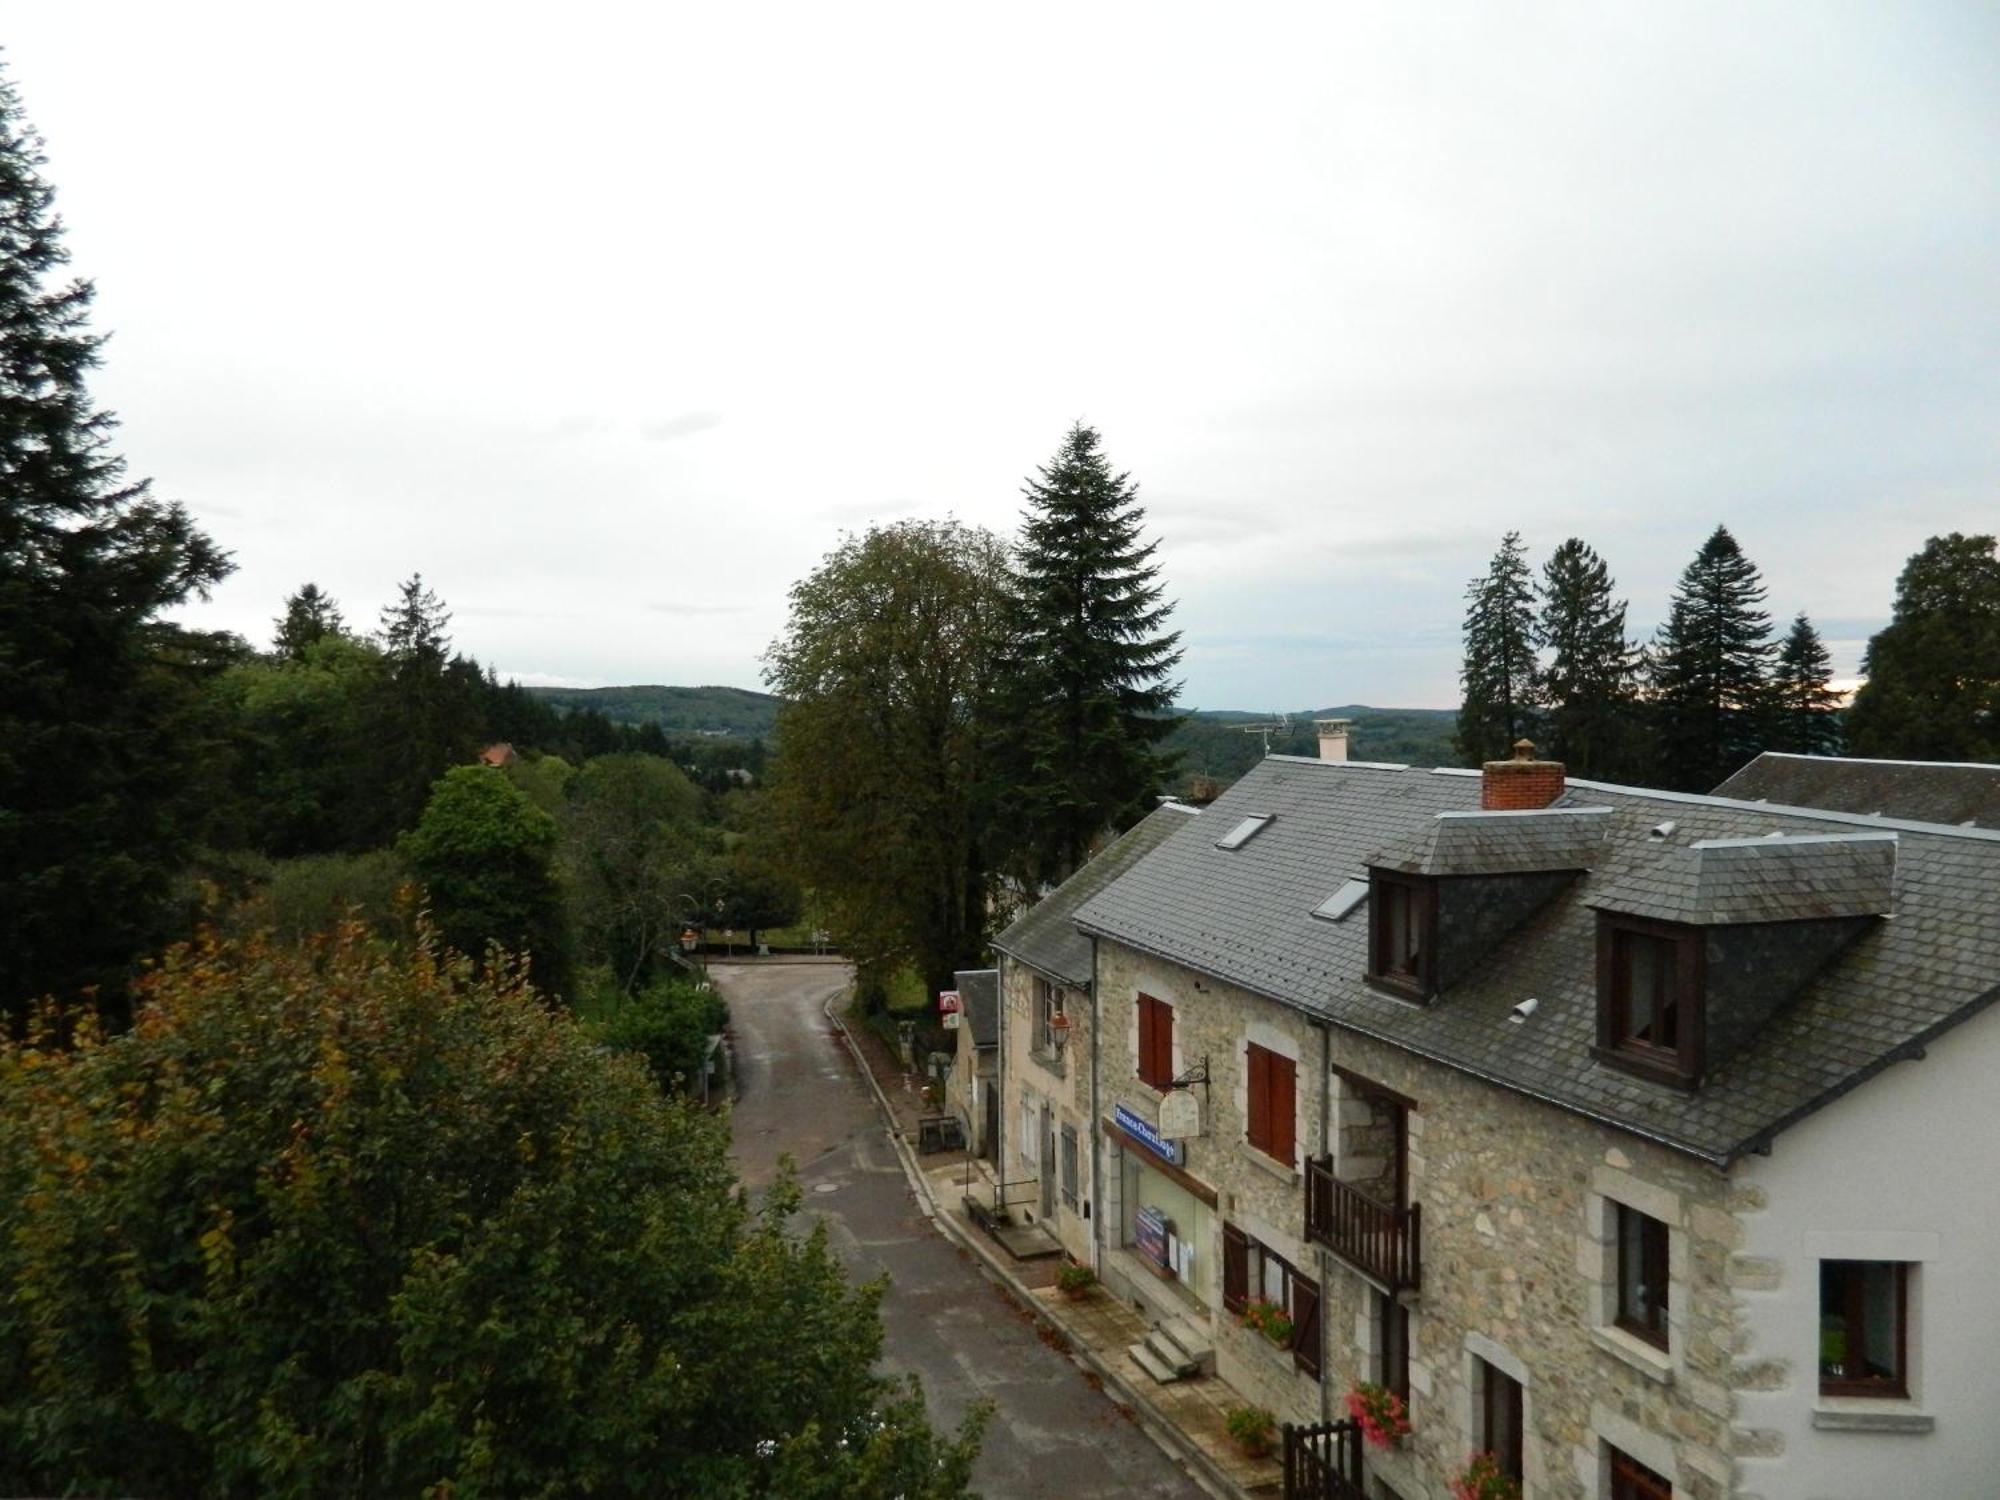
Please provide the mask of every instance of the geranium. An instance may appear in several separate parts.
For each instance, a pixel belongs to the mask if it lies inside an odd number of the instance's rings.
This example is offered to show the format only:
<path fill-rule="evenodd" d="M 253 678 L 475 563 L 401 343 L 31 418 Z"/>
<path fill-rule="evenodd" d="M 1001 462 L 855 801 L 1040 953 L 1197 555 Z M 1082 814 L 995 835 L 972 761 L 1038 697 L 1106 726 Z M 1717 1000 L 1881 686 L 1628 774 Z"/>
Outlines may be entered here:
<path fill-rule="evenodd" d="M 1454 1500 L 1523 1500 L 1521 1483 L 1503 1471 L 1495 1454 L 1483 1451 L 1472 1456 L 1465 1469 L 1450 1483 Z"/>
<path fill-rule="evenodd" d="M 1295 1325 L 1283 1308 L 1271 1301 L 1253 1300 L 1247 1304 L 1241 1316 L 1243 1326 L 1254 1329 L 1278 1346 L 1287 1347 L 1292 1339 Z"/>
<path fill-rule="evenodd" d="M 1411 1430 L 1406 1407 L 1402 1399 L 1384 1386 L 1369 1382 L 1359 1382 L 1345 1396 L 1348 1410 L 1370 1445 L 1380 1448 L 1388 1448 Z"/>

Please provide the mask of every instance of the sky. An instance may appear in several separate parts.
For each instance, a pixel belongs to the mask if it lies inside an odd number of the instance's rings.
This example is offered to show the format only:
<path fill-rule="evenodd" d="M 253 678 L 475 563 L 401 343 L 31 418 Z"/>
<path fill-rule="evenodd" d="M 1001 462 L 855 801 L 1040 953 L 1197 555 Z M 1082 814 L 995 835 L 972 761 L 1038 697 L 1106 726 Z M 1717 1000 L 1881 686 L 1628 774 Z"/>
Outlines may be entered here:
<path fill-rule="evenodd" d="M 1080 419 L 1136 480 L 1185 649 L 1183 703 L 1258 710 L 1455 703 L 1463 588 L 1513 529 L 1538 563 L 1573 534 L 1604 555 L 1644 637 L 1706 534 L 1726 523 L 1764 574 L 1777 620 L 1808 612 L 1847 676 L 1889 612 L 1897 570 L 1930 534 L 2000 525 L 2000 8 L 1987 3 L 1118 5 L 250 4 L 97 2 L 12 8 L 0 36 L 109 346 L 94 392 L 121 415 L 123 453 L 233 552 L 238 571 L 187 619 L 265 642 L 287 592 L 315 580 L 366 626 L 414 571 L 447 601 L 457 647 L 527 683 L 757 685 L 791 587 L 850 531 L 909 516 L 947 516 L 1012 532 L 1024 479 Z"/>

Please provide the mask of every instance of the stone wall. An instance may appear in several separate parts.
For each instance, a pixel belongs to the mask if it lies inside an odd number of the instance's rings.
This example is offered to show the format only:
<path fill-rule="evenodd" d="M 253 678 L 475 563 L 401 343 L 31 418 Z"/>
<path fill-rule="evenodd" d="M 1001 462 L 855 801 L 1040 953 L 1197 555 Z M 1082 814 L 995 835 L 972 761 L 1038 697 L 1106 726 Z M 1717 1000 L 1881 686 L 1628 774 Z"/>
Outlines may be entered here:
<path fill-rule="evenodd" d="M 1042 1223 L 1055 1234 L 1071 1257 L 1084 1265 L 1094 1265 L 1091 1226 L 1095 1212 L 1091 1150 L 1096 1131 L 1088 1110 L 1092 1028 L 1088 995 L 1057 987 L 1071 1024 L 1069 1038 L 1059 1058 L 1039 1048 L 1035 1000 L 1035 982 L 1045 976 L 1003 955 L 1000 961 L 1004 1095 L 1002 1102 L 1003 1172 L 1010 1212 L 1029 1222 Z M 1075 1207 L 1064 1202 L 1059 1183 L 1052 1192 L 1054 1213 L 1044 1218 L 1039 1189 L 1041 1162 L 1023 1160 L 1020 1148 L 1023 1103 L 1048 1104 L 1057 1138 L 1065 1124 L 1076 1133 L 1078 1152 L 1078 1192 Z M 1055 1156 L 1060 1170 L 1060 1145 Z"/>

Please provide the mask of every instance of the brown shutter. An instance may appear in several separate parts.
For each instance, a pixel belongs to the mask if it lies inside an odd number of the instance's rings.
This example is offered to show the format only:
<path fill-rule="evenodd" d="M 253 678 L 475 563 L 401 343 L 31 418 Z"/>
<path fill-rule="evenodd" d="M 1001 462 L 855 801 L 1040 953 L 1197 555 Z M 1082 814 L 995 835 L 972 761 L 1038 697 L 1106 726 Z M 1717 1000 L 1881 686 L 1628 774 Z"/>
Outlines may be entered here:
<path fill-rule="evenodd" d="M 1269 1107 L 1270 1070 L 1271 1054 L 1257 1044 L 1248 1044 L 1246 1054 L 1247 1082 L 1246 1091 L 1248 1140 L 1251 1145 L 1260 1149 L 1269 1150 L 1271 1125 Z"/>
<path fill-rule="evenodd" d="M 1173 1047 L 1174 1009 L 1169 1005 L 1155 1000 L 1156 1016 L 1154 1031 L 1156 1054 L 1154 1060 L 1154 1079 L 1162 1089 L 1174 1078 Z"/>
<path fill-rule="evenodd" d="M 1274 1054 L 1267 1054 L 1267 1069 L 1269 1080 L 1267 1109 L 1271 1143 L 1270 1152 L 1277 1160 L 1289 1166 L 1294 1164 L 1296 1115 L 1295 1102 L 1295 1060 Z"/>
<path fill-rule="evenodd" d="M 1225 1223 L 1223 1227 L 1223 1299 L 1226 1310 L 1239 1314 L 1243 1312 L 1247 1302 L 1247 1237 L 1235 1226 Z"/>
<path fill-rule="evenodd" d="M 1291 1277 L 1292 1303 L 1291 1315 L 1294 1324 L 1293 1355 L 1296 1366 L 1318 1380 L 1321 1368 L 1320 1358 L 1321 1344 L 1320 1291 L 1317 1283 L 1294 1272 Z"/>
<path fill-rule="evenodd" d="M 1138 1043 L 1137 1072 L 1140 1080 L 1149 1080 L 1151 1075 L 1153 1048 L 1153 1037 L 1156 1021 L 1154 1010 L 1155 1002 L 1152 997 L 1141 994 L 1138 998 Z"/>

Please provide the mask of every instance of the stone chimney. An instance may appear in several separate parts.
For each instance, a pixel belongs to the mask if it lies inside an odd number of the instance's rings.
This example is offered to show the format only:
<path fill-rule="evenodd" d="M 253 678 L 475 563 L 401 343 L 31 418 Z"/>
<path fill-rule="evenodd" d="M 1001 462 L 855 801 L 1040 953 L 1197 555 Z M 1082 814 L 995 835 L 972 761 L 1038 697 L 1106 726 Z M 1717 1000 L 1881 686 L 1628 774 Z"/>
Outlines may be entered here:
<path fill-rule="evenodd" d="M 1346 761 L 1349 757 L 1349 734 L 1353 721 L 1349 719 L 1319 719 L 1314 721 L 1318 736 L 1319 758 L 1325 761 Z"/>
<path fill-rule="evenodd" d="M 1513 759 L 1487 762 L 1483 765 L 1481 805 L 1483 810 L 1530 810 L 1548 807 L 1561 796 L 1565 788 L 1565 767 L 1562 762 L 1535 760 L 1533 743 L 1525 738 L 1515 742 Z"/>

